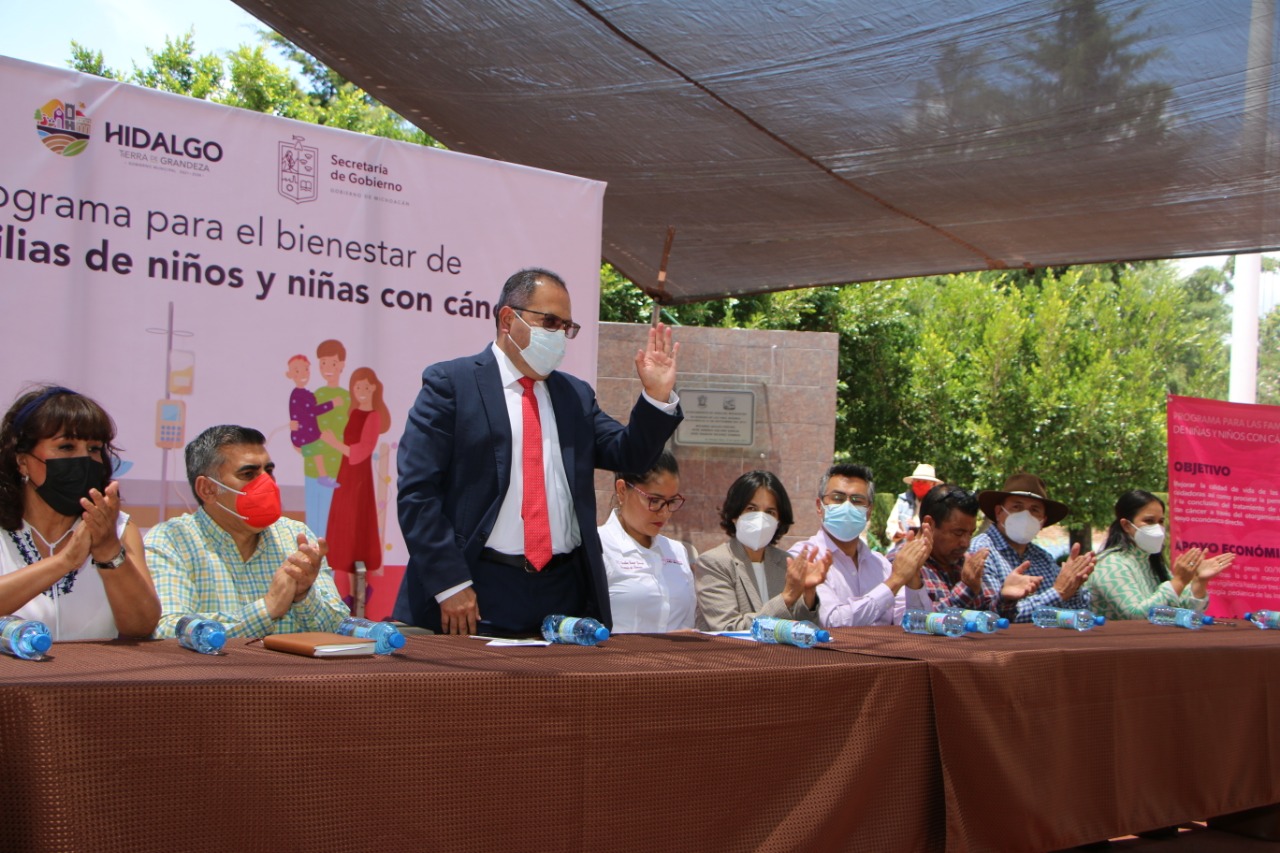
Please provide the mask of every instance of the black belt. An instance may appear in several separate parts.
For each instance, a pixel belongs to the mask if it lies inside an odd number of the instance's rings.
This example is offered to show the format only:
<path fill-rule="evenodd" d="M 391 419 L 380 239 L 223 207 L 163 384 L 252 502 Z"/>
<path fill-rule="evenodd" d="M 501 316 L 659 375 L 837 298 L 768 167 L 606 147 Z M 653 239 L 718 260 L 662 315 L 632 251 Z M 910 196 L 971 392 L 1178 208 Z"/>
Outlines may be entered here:
<path fill-rule="evenodd" d="M 480 554 L 482 560 L 521 569 L 530 573 L 534 573 L 538 571 L 527 559 L 524 555 L 517 555 L 507 554 L 485 547 Z M 571 562 L 575 559 L 578 549 L 573 552 L 553 555 L 549 561 L 542 570 L 552 569 Z"/>

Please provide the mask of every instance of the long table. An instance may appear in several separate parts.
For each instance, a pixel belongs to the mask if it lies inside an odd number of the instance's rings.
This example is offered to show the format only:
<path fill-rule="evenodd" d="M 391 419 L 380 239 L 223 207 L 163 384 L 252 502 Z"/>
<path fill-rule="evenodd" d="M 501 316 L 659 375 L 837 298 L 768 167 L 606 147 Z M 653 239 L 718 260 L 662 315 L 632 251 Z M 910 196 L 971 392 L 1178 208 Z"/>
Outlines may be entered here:
<path fill-rule="evenodd" d="M 946 851 L 1048 851 L 1280 802 L 1280 631 L 1261 631 L 1245 621 L 1230 621 L 1194 631 L 1135 622 L 1114 622 L 1084 633 L 1019 625 L 995 635 L 970 635 L 952 640 L 906 635 L 897 630 L 837 632 L 841 651 L 927 662 L 946 803 Z"/>
<path fill-rule="evenodd" d="M 804 650 L 694 634 L 615 637 L 600 647 L 493 648 L 463 637 L 413 637 L 392 657 L 316 661 L 233 641 L 224 656 L 200 656 L 167 641 L 56 644 L 49 662 L 0 659 L 0 850 L 411 850 L 415 851 L 712 850 L 1036 851 L 1279 802 L 1280 636 L 1237 623 L 1194 632 L 1119 622 L 1084 634 L 1016 626 L 1002 634 L 951 639 L 907 636 L 896 628 L 839 629 L 830 648 Z"/>
<path fill-rule="evenodd" d="M 484 851 L 841 850 L 941 849 L 943 806 L 936 742 L 931 727 L 904 725 L 929 716 L 929 679 L 925 663 L 840 655 L 694 634 L 616 637 L 599 647 L 493 648 L 462 637 L 411 637 L 402 652 L 390 657 L 321 660 L 286 655 L 234 640 L 224 657 L 201 656 L 168 641 L 56 644 L 49 662 L 0 659 L 0 849 L 33 851 L 326 850 Z"/>

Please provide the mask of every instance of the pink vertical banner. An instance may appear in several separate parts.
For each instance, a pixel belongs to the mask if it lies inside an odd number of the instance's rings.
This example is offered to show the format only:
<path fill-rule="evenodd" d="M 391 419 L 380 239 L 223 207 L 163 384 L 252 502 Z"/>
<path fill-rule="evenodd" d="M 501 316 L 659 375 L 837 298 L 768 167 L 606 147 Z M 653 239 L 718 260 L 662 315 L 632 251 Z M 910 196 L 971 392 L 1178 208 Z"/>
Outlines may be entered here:
<path fill-rule="evenodd" d="M 1209 615 L 1237 616 L 1258 608 L 1273 609 L 1280 605 L 1280 458 L 1280 407 L 1244 404 L 1170 395 L 1167 407 L 1171 558 L 1193 547 L 1205 548 L 1210 555 L 1230 552 L 1236 555 L 1233 564 L 1210 583 Z"/>

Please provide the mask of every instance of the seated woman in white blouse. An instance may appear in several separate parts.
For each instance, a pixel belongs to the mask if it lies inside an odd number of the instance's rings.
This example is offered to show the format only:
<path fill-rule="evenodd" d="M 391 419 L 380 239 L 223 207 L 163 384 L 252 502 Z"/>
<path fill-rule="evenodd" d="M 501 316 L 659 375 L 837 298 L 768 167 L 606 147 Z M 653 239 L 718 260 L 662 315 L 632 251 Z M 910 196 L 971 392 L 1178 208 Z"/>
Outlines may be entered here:
<path fill-rule="evenodd" d="M 670 452 L 664 451 L 650 470 L 642 474 L 620 473 L 615 474 L 615 500 L 617 507 L 599 530 L 608 582 L 614 633 L 659 633 L 693 628 L 696 601 L 692 574 L 685 546 L 659 533 L 686 499 L 679 492 L 679 473 L 677 461 Z"/>
<path fill-rule="evenodd" d="M 119 459 L 113 444 L 117 428 L 107 413 L 92 399 L 60 386 L 41 386 L 20 395 L 0 423 L 0 615 L 12 614 L 45 622 L 55 640 L 149 637 L 160 619 L 161 606 L 145 561 L 142 538 L 127 514 L 120 509 L 119 484 L 111 478 Z"/>

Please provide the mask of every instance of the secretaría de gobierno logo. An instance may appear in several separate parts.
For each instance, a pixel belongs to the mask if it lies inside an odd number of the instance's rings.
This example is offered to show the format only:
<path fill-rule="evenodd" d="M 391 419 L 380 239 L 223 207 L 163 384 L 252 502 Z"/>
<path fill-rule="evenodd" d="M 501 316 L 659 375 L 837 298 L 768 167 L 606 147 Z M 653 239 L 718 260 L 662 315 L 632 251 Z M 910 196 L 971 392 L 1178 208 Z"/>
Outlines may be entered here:
<path fill-rule="evenodd" d="M 35 110 L 34 116 L 37 132 L 45 146 L 55 154 L 68 157 L 75 156 L 83 152 L 89 143 L 91 127 L 91 121 L 84 111 L 84 105 L 66 101 L 61 101 L 55 98 Z"/>

